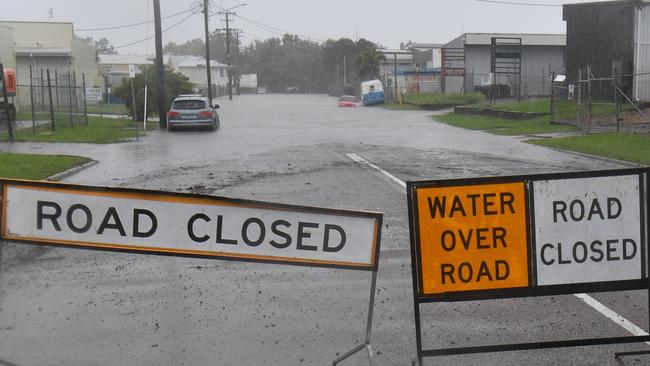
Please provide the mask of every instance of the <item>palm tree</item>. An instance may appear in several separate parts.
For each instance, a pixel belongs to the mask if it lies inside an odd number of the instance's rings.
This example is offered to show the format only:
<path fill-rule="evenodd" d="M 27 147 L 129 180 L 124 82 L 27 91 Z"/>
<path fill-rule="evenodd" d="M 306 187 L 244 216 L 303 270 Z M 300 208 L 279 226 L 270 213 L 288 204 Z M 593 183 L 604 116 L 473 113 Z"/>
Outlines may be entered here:
<path fill-rule="evenodd" d="M 380 62 L 384 60 L 385 56 L 377 52 L 377 48 L 371 48 L 357 55 L 354 61 L 357 73 L 362 82 L 364 80 L 376 79 L 379 75 L 379 66 Z"/>

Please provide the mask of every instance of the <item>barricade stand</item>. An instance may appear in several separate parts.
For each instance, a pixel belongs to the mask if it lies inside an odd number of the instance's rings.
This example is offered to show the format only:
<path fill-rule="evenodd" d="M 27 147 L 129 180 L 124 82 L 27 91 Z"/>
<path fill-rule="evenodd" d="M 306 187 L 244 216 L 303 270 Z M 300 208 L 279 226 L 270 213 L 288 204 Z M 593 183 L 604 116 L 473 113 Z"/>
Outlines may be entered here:
<path fill-rule="evenodd" d="M 373 364 L 373 352 L 371 346 L 371 338 L 374 304 L 376 289 L 377 271 L 372 271 L 371 287 L 371 291 L 369 299 L 368 315 L 367 322 L 365 339 L 364 343 L 358 345 L 351 350 L 342 355 L 338 358 L 333 361 L 333 365 L 337 365 L 344 360 L 361 351 L 365 348 L 368 356 L 370 366 L 374 365 Z"/>
<path fill-rule="evenodd" d="M 333 366 L 365 349 L 372 366 L 371 334 L 381 238 L 382 214 L 377 212 L 345 210 L 278 204 L 221 197 L 124 188 L 98 187 L 39 181 L 21 181 L 0 178 L 0 239 L 20 243 L 148 254 L 271 263 L 365 271 L 372 273 L 365 341 L 333 361 Z M 123 227 L 122 222 L 130 223 Z"/>
<path fill-rule="evenodd" d="M 603 171 L 412 182 L 407 183 L 416 343 L 417 355 L 411 364 L 421 366 L 424 357 L 431 357 L 496 352 L 646 342 L 650 342 L 650 335 L 594 338 L 476 346 L 440 349 L 422 349 L 420 306 L 427 303 L 470 301 L 635 290 L 648 290 L 648 314 L 650 323 L 650 279 L 649 275 L 650 251 L 648 242 L 650 195 L 650 168 Z M 482 260 L 479 275 L 466 282 L 473 272 L 468 267 L 476 265 L 475 259 Z M 615 353 L 616 358 L 650 353 L 649 351 Z M 466 245 L 472 229 L 476 242 Z M 499 272 L 499 265 L 508 269 L 508 275 Z M 461 236 L 452 240 L 453 229 Z M 485 233 L 494 228 L 494 237 Z M 501 284 L 492 280 L 501 276 Z"/>

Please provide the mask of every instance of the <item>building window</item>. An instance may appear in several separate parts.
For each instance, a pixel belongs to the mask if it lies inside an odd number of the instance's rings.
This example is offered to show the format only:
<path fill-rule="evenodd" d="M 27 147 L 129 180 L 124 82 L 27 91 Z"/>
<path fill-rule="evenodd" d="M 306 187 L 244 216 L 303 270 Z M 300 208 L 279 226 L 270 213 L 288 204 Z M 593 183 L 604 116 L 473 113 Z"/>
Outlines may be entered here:
<path fill-rule="evenodd" d="M 220 69 L 220 77 L 224 77 L 224 70 L 222 69 Z"/>

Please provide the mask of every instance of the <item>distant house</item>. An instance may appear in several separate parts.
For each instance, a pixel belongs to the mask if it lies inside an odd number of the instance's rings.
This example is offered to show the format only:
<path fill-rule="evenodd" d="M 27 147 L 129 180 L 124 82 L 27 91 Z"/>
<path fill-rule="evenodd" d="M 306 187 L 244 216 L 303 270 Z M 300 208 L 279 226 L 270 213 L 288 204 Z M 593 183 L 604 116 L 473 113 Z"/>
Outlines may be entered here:
<path fill-rule="evenodd" d="M 557 72 L 564 72 L 566 36 L 561 34 L 526 34 L 504 33 L 465 33 L 444 45 L 442 49 L 442 90 L 449 93 L 461 93 L 470 92 L 493 85 L 503 87 L 498 89 L 507 94 L 502 96 L 540 96 L 550 94 L 550 73 Z"/>
<path fill-rule="evenodd" d="M 407 93 L 431 93 L 440 91 L 440 86 L 441 44 L 409 42 L 405 44 L 400 44 L 400 49 L 378 49 L 377 52 L 384 56 L 384 60 L 380 64 L 379 70 L 381 79 L 389 97 L 393 96 L 395 88 L 395 80 L 399 89 Z"/>
<path fill-rule="evenodd" d="M 136 73 L 140 73 L 142 67 L 155 64 L 155 56 L 151 55 L 100 55 L 100 66 L 106 76 L 106 84 L 109 89 L 119 86 L 124 78 L 128 78 L 129 72 L 129 65 L 134 65 Z M 186 55 L 168 55 L 163 56 L 163 63 L 170 69 L 187 77 L 193 86 L 194 92 L 199 93 L 206 93 L 207 87 L 207 80 L 206 63 L 205 58 L 196 56 Z M 222 92 L 227 84 L 227 66 L 216 61 L 211 61 L 211 77 L 215 96 L 220 89 Z"/>
<path fill-rule="evenodd" d="M 623 0 L 619 1 L 610 1 L 568 4 L 563 6 L 563 17 L 567 25 L 567 76 L 570 81 L 586 78 L 587 66 L 593 76 L 603 78 L 613 77 L 615 67 L 620 80 L 621 89 L 630 97 L 642 101 L 650 101 L 650 8 L 650 1 L 633 0 Z M 599 83 L 592 92 L 607 97 L 612 97 L 611 86 Z"/>
<path fill-rule="evenodd" d="M 167 65 L 176 71 L 186 76 L 193 85 L 195 92 L 206 93 L 207 87 L 207 81 L 206 58 L 195 56 L 166 56 L 167 61 Z M 211 79 L 213 91 L 213 95 L 217 96 L 222 94 L 228 84 L 227 65 L 211 60 L 210 65 Z"/>
<path fill-rule="evenodd" d="M 420 70 L 441 68 L 441 54 L 442 44 L 434 43 L 427 43 L 409 42 L 400 47 L 403 49 L 409 50 L 413 55 L 414 68 Z"/>
<path fill-rule="evenodd" d="M 384 84 L 384 87 L 390 95 L 392 89 L 395 85 L 396 81 L 398 85 L 404 85 L 405 81 L 404 73 L 414 69 L 413 58 L 413 54 L 411 51 L 403 49 L 378 49 L 377 52 L 384 57 L 379 66 L 379 71 L 380 77 Z"/>
<path fill-rule="evenodd" d="M 258 93 L 258 81 L 257 74 L 241 74 L 239 82 L 239 88 L 242 93 Z"/>

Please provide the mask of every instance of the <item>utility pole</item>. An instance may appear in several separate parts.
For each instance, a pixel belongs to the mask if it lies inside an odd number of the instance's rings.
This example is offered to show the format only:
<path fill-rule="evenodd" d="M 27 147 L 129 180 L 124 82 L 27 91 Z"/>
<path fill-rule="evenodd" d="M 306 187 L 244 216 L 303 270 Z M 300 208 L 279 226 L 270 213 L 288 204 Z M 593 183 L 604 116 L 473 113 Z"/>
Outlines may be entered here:
<path fill-rule="evenodd" d="M 346 54 L 344 54 L 343 57 L 343 81 L 344 89 L 347 83 L 346 68 Z"/>
<path fill-rule="evenodd" d="M 235 31 L 236 39 L 236 44 L 235 42 L 236 50 L 236 61 L 238 65 L 237 71 L 236 74 L 235 83 L 237 91 L 237 95 L 239 96 L 241 95 L 240 86 L 241 71 L 240 66 L 241 68 L 240 51 L 240 43 L 239 39 L 241 31 L 243 30 L 237 29 L 233 31 Z"/>
<path fill-rule="evenodd" d="M 230 20 L 229 15 L 234 15 L 236 14 L 230 10 L 232 10 L 239 7 L 246 6 L 246 2 L 241 4 L 237 5 L 225 10 L 218 13 L 225 15 L 226 28 L 225 27 L 226 35 L 226 40 L 227 62 L 228 86 L 229 99 L 232 100 L 232 86 L 231 55 L 230 48 L 231 38 L 230 31 L 231 33 L 230 24 Z"/>
<path fill-rule="evenodd" d="M 162 129 L 167 129 L 167 116 L 166 100 L 164 78 L 164 70 L 162 50 L 162 38 L 161 23 L 160 0 L 154 0 L 154 10 L 155 32 L 156 67 L 157 79 L 156 86 L 158 98 L 159 127 Z"/>
<path fill-rule="evenodd" d="M 212 107 L 212 90 L 211 67 L 210 55 L 209 44 L 209 20 L 208 22 L 209 16 L 209 0 L 204 0 L 203 11 L 204 15 L 205 31 L 205 44 L 206 42 L 205 52 L 207 76 L 207 81 L 208 91 L 207 95 L 209 100 L 209 103 Z"/>
<path fill-rule="evenodd" d="M 227 66 L 228 84 L 228 88 L 229 100 L 232 100 L 232 80 L 231 63 L 230 40 L 229 16 L 232 13 L 226 10 L 225 14 L 226 30 L 226 39 L 227 61 Z"/>

